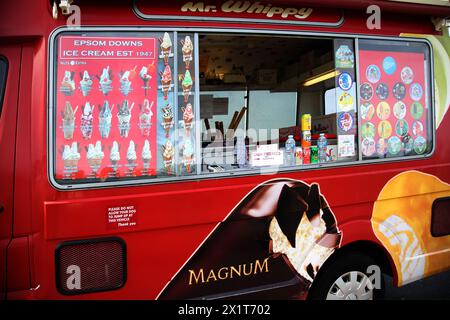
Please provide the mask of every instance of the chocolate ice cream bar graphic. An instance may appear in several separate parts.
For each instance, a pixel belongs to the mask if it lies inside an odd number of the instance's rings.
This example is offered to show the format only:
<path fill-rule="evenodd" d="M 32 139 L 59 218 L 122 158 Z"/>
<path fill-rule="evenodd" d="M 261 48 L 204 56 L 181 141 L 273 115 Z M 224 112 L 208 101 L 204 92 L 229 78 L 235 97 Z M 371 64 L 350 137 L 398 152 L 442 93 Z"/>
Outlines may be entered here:
<path fill-rule="evenodd" d="M 316 184 L 309 185 L 301 181 L 285 179 L 276 179 L 265 182 L 253 189 L 217 227 L 201 245 L 166 286 L 159 295 L 159 299 L 253 298 L 287 295 L 292 296 L 305 294 L 309 288 L 319 269 L 340 244 L 341 236 L 334 215 Z M 279 287 L 280 282 L 285 286 Z"/>

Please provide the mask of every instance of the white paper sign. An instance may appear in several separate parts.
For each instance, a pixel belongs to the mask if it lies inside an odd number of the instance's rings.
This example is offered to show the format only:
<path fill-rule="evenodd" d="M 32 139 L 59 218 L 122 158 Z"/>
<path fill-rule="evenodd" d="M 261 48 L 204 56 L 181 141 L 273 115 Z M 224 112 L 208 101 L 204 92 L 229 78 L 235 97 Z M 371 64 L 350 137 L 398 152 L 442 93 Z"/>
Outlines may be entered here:
<path fill-rule="evenodd" d="M 278 149 L 278 144 L 272 144 L 266 145 L 257 146 L 257 150 L 252 152 L 250 161 L 252 166 L 274 166 L 283 164 L 283 151 Z"/>
<path fill-rule="evenodd" d="M 338 156 L 339 158 L 344 157 L 350 157 L 355 156 L 355 136 L 353 135 L 338 135 Z"/>

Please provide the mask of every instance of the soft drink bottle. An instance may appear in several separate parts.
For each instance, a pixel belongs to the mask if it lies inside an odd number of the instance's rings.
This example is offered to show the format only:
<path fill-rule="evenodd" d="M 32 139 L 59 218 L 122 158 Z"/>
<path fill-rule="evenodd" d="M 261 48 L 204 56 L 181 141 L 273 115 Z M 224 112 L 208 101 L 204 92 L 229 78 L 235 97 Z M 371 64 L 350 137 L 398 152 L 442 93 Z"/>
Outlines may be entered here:
<path fill-rule="evenodd" d="M 318 148 L 318 157 L 319 163 L 325 163 L 327 160 L 327 153 L 326 155 L 327 149 L 327 140 L 324 133 L 321 133 L 318 140 L 317 144 Z"/>

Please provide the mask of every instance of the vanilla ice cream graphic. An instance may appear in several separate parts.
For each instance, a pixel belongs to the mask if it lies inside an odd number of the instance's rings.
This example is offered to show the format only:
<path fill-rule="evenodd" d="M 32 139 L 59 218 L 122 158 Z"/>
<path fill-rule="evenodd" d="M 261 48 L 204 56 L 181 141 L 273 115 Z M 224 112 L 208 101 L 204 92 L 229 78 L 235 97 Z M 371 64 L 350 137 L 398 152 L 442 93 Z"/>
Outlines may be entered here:
<path fill-rule="evenodd" d="M 77 142 L 73 142 L 71 146 L 67 145 L 64 146 L 64 149 L 62 157 L 64 164 L 65 168 L 70 168 L 70 170 L 74 170 L 78 165 L 78 161 L 80 160 L 81 156 L 79 152 L 78 151 L 78 147 Z"/>
<path fill-rule="evenodd" d="M 102 146 L 100 141 L 96 141 L 95 147 L 93 144 L 89 144 L 87 154 L 87 160 L 89 165 L 94 173 L 96 173 L 101 165 L 102 161 L 104 157 L 104 153 L 102 150 Z"/>
<path fill-rule="evenodd" d="M 130 168 L 131 169 L 133 168 L 137 159 L 136 149 L 133 140 L 130 140 L 129 145 L 127 151 L 127 161 Z"/>
<path fill-rule="evenodd" d="M 64 139 L 69 140 L 71 140 L 73 137 L 75 126 L 75 115 L 78 109 L 78 106 L 74 111 L 73 109 L 70 103 L 71 102 L 66 102 L 65 108 L 62 112 L 62 126 L 64 137 Z"/>
<path fill-rule="evenodd" d="M 187 173 L 191 173 L 191 167 L 193 163 L 194 159 L 194 150 L 193 145 L 190 139 L 189 139 L 185 141 L 183 149 L 183 163 L 186 168 Z"/>
<path fill-rule="evenodd" d="M 83 138 L 84 139 L 90 139 L 92 135 L 93 127 L 93 116 L 94 106 L 91 106 L 89 102 L 86 102 L 86 103 L 82 109 L 81 124 L 80 126 Z"/>
<path fill-rule="evenodd" d="M 99 81 L 100 91 L 106 96 L 112 89 L 111 71 L 109 66 L 105 67 L 107 68 L 103 68 L 102 73 L 99 79 Z"/>
<path fill-rule="evenodd" d="M 184 40 L 181 40 L 183 57 L 183 62 L 185 62 L 185 65 L 186 69 L 189 69 L 190 61 L 192 61 L 193 45 L 190 36 L 186 36 Z"/>
<path fill-rule="evenodd" d="M 165 145 L 162 146 L 162 154 L 164 162 L 164 165 L 169 175 L 171 174 L 171 168 L 173 164 L 174 149 L 172 144 L 170 140 L 167 140 Z"/>
<path fill-rule="evenodd" d="M 164 64 L 167 65 L 168 65 L 168 60 L 170 56 L 172 56 L 171 52 L 172 46 L 173 45 L 169 34 L 166 32 L 165 32 L 162 39 L 160 39 L 161 44 L 160 45 L 161 53 L 160 58 L 161 56 L 164 60 Z"/>
<path fill-rule="evenodd" d="M 74 72 L 69 71 L 65 71 L 64 74 L 64 76 L 62 80 L 60 89 L 63 94 L 67 96 L 71 96 L 74 93 L 75 89 L 75 83 L 73 79 L 74 77 Z"/>
<path fill-rule="evenodd" d="M 113 141 L 113 144 L 110 151 L 110 160 L 114 170 L 116 170 L 118 161 L 120 161 L 120 157 L 119 146 L 117 142 L 118 141 Z"/>
<path fill-rule="evenodd" d="M 149 170 L 150 166 L 150 162 L 152 158 L 152 156 L 150 148 L 150 144 L 148 140 L 147 139 L 144 141 L 144 145 L 142 151 L 142 157 L 143 165 L 145 170 Z"/>
<path fill-rule="evenodd" d="M 126 96 L 130 93 L 131 89 L 131 82 L 129 78 L 130 76 L 130 71 L 125 71 L 121 77 L 120 79 L 121 87 L 120 85 L 120 90 L 124 96 Z"/>
<path fill-rule="evenodd" d="M 92 79 L 89 75 L 88 71 L 86 70 L 85 70 L 82 76 L 82 78 L 80 82 L 80 86 L 82 93 L 82 94 L 84 97 L 88 96 L 92 89 L 92 83 L 93 83 Z"/>
<path fill-rule="evenodd" d="M 111 129 L 112 111 L 114 107 L 114 105 L 110 108 L 109 102 L 105 100 L 102 107 L 99 104 L 99 130 L 101 138 L 108 138 L 110 134 Z"/>

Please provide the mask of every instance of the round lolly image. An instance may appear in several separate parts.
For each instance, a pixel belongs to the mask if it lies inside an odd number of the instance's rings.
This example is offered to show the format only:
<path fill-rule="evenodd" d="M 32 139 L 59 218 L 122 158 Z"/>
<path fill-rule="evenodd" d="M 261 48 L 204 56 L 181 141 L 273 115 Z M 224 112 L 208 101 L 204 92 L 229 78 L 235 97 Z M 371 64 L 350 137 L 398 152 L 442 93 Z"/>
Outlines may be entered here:
<path fill-rule="evenodd" d="M 397 101 L 394 105 L 393 107 L 393 111 L 394 115 L 397 119 L 402 119 L 405 117 L 406 113 L 406 107 L 405 103 L 401 101 Z"/>
<path fill-rule="evenodd" d="M 363 155 L 369 157 L 373 155 L 375 153 L 376 149 L 375 142 L 373 138 L 371 137 L 367 137 L 363 139 L 362 144 L 362 151 Z"/>
<path fill-rule="evenodd" d="M 388 141 L 388 151 L 391 155 L 395 155 L 399 153 L 401 149 L 401 140 L 396 136 L 392 136 Z"/>
<path fill-rule="evenodd" d="M 399 120 L 398 120 L 396 124 L 396 133 L 397 135 L 402 137 L 406 135 L 408 133 L 409 127 L 407 121 L 403 119 Z"/>
<path fill-rule="evenodd" d="M 370 121 L 375 113 L 375 108 L 372 103 L 368 102 L 364 102 L 360 107 L 361 112 L 361 116 L 363 120 Z"/>
<path fill-rule="evenodd" d="M 377 115 L 380 120 L 387 120 L 390 116 L 391 112 L 390 107 L 388 103 L 384 101 L 381 101 L 377 106 L 377 110 L 376 108 Z"/>
<path fill-rule="evenodd" d="M 401 78 L 404 83 L 408 85 L 412 83 L 414 79 L 414 75 L 413 70 L 409 67 L 407 66 L 403 68 L 401 72 Z"/>
<path fill-rule="evenodd" d="M 386 83 L 381 83 L 377 85 L 376 92 L 376 96 L 381 100 L 385 100 L 388 98 L 389 94 L 389 89 Z"/>
<path fill-rule="evenodd" d="M 411 85 L 410 90 L 410 95 L 412 100 L 416 101 L 420 101 L 422 98 L 423 94 L 423 90 L 421 85 L 417 83 L 415 83 Z"/>
<path fill-rule="evenodd" d="M 338 81 L 339 86 L 342 90 L 346 91 L 350 90 L 353 84 L 353 80 L 350 74 L 346 72 L 344 72 L 339 76 Z"/>
<path fill-rule="evenodd" d="M 372 83 L 376 83 L 380 80 L 381 74 L 379 67 L 375 65 L 369 65 L 366 70 L 366 77 L 368 81 Z"/>
<path fill-rule="evenodd" d="M 418 154 L 423 154 L 425 151 L 427 147 L 427 143 L 425 138 L 422 136 L 418 136 L 414 141 L 414 151 Z"/>
<path fill-rule="evenodd" d="M 361 129 L 361 133 L 363 138 L 371 137 L 374 138 L 375 134 L 375 125 L 370 122 L 366 122 L 366 123 L 362 125 Z"/>
<path fill-rule="evenodd" d="M 424 127 L 421 121 L 414 121 L 412 125 L 412 131 L 413 135 L 417 136 L 422 135 L 424 131 Z"/>
<path fill-rule="evenodd" d="M 415 102 L 411 105 L 410 112 L 411 115 L 414 119 L 419 120 L 422 118 L 423 112 L 423 108 L 422 104 L 418 102 Z"/>
<path fill-rule="evenodd" d="M 344 112 L 339 115 L 338 121 L 338 125 L 340 129 L 346 132 L 350 130 L 353 126 L 353 118 L 351 114 L 347 112 Z"/>
<path fill-rule="evenodd" d="M 405 98 L 406 94 L 406 88 L 404 84 L 400 82 L 398 82 L 394 85 L 393 89 L 393 93 L 394 97 L 398 100 L 401 100 Z"/>
<path fill-rule="evenodd" d="M 373 90 L 372 86 L 368 83 L 365 83 L 361 85 L 360 90 L 360 95 L 362 99 L 367 100 L 368 100 L 372 99 L 373 95 Z"/>
<path fill-rule="evenodd" d="M 382 66 L 383 66 L 383 70 L 384 70 L 386 74 L 390 75 L 394 74 L 397 68 L 397 64 L 394 58 L 389 56 L 385 58 L 384 58 Z"/>
<path fill-rule="evenodd" d="M 389 121 L 385 120 L 383 121 L 381 121 L 378 125 L 378 133 L 380 137 L 386 139 L 390 137 L 392 133 L 392 127 Z"/>
<path fill-rule="evenodd" d="M 376 144 L 376 151 L 378 155 L 383 156 L 387 153 L 387 140 L 383 138 L 379 138 Z"/>
<path fill-rule="evenodd" d="M 409 134 L 406 134 L 402 139 L 402 143 L 405 154 L 408 154 L 412 152 L 414 146 L 414 142 L 412 138 Z"/>
<path fill-rule="evenodd" d="M 338 102 L 338 106 L 340 110 L 345 111 L 349 111 L 353 109 L 353 97 L 347 92 L 343 92 L 339 97 Z"/>

